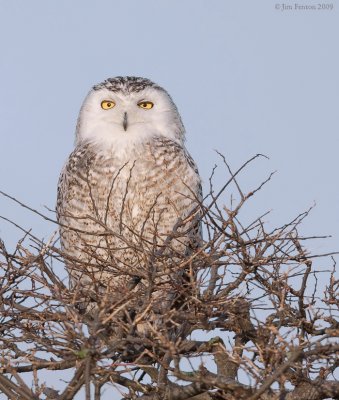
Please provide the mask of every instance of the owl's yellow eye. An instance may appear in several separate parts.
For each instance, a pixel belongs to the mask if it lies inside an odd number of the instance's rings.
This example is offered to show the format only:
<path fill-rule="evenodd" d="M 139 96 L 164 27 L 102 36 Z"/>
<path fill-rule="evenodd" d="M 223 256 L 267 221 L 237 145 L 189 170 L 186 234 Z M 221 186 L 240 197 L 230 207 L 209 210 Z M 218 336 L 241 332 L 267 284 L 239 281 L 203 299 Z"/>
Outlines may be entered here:
<path fill-rule="evenodd" d="M 139 102 L 138 105 L 141 108 L 145 109 L 149 109 L 153 108 L 154 104 L 152 102 L 148 101 L 141 101 L 143 102 Z"/>
<path fill-rule="evenodd" d="M 105 100 L 101 102 L 101 105 L 102 109 L 107 110 L 112 108 L 116 105 L 115 104 L 113 101 Z"/>

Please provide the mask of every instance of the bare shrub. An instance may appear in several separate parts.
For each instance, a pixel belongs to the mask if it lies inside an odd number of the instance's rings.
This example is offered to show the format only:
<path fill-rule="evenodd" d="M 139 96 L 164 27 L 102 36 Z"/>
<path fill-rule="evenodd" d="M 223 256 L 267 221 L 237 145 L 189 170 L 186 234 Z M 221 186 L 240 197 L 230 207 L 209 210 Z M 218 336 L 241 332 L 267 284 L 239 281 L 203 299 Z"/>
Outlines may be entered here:
<path fill-rule="evenodd" d="M 53 239 L 45 244 L 28 231 L 12 253 L 7 251 L 5 243 L 1 240 L 1 286 L 0 391 L 10 399 L 72 399 L 82 389 L 86 399 L 101 399 L 103 392 L 127 399 L 209 400 L 214 399 L 314 400 L 330 398 L 339 399 L 339 384 L 333 376 L 338 364 L 338 345 L 339 324 L 336 318 L 339 304 L 338 295 L 339 282 L 335 277 L 335 261 L 330 255 L 310 254 L 303 244 L 312 238 L 301 237 L 297 230 L 308 212 L 275 229 L 268 229 L 263 215 L 246 224 L 240 221 L 244 205 L 271 177 L 254 190 L 244 193 L 237 183 L 237 177 L 257 156 L 232 173 L 224 159 L 230 177 L 219 191 L 214 190 L 211 177 L 209 194 L 200 206 L 205 241 L 189 255 L 173 254 L 170 241 L 181 239 L 177 231 L 166 242 L 168 252 L 141 245 L 140 251 L 157 266 L 150 274 L 145 269 L 138 274 L 126 268 L 126 290 L 113 297 L 110 290 L 103 290 L 95 275 L 88 274 L 91 283 L 86 291 L 76 284 L 70 286 L 64 272 L 64 255 Z M 47 371 L 67 371 L 56 390 L 47 381 Z M 326 272 L 313 270 L 312 261 L 321 255 L 331 264 Z M 225 193 L 231 191 L 231 184 L 236 186 L 238 201 L 231 206 L 225 205 Z M 318 275 L 327 273 L 328 283 L 325 290 L 318 288 Z M 167 293 L 175 293 L 169 304 Z M 68 265 L 76 265 L 76 260 L 68 260 Z M 105 226 L 108 237 L 113 233 Z"/>

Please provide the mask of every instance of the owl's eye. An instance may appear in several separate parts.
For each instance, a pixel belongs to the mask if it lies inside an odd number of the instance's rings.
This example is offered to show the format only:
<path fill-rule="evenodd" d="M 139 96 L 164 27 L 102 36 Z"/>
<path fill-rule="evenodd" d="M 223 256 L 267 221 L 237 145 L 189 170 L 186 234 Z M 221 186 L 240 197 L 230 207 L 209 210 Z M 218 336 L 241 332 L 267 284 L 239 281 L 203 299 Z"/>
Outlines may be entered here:
<path fill-rule="evenodd" d="M 149 109 L 153 108 L 154 104 L 152 102 L 148 101 L 141 101 L 143 102 L 139 102 L 138 105 L 140 108 L 145 109 Z"/>
<path fill-rule="evenodd" d="M 102 109 L 106 110 L 109 109 L 113 108 L 115 105 L 116 104 L 112 101 L 105 100 L 101 102 L 101 105 Z"/>

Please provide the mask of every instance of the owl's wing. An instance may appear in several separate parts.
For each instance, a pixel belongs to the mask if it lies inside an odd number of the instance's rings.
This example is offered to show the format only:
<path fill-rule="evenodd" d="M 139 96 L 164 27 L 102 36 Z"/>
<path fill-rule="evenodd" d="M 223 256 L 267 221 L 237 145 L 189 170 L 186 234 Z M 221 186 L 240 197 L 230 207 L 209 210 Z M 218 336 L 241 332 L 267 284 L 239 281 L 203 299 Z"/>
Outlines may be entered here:
<path fill-rule="evenodd" d="M 71 195 L 72 189 L 78 183 L 75 181 L 84 180 L 85 178 L 85 172 L 94 156 L 93 155 L 89 148 L 89 145 L 82 145 L 84 146 L 77 147 L 70 155 L 63 167 L 61 171 L 58 183 L 57 190 L 57 199 L 56 210 L 59 223 L 66 210 L 66 206 Z"/>
<path fill-rule="evenodd" d="M 182 150 L 188 167 L 193 173 L 192 185 L 191 186 L 192 197 L 194 197 L 194 206 L 190 214 L 194 217 L 192 222 L 190 231 L 190 235 L 192 239 L 189 246 L 190 249 L 195 248 L 201 246 L 202 238 L 202 223 L 201 219 L 202 213 L 202 204 L 203 196 L 201 179 L 199 173 L 198 168 L 194 160 L 189 153 L 185 147 L 183 147 Z"/>

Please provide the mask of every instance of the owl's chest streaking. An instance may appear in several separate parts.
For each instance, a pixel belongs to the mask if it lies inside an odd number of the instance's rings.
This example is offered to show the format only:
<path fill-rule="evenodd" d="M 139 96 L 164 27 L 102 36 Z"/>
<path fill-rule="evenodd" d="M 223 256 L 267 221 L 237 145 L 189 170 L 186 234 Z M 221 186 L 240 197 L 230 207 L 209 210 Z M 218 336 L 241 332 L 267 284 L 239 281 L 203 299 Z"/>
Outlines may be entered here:
<path fill-rule="evenodd" d="M 164 139 L 156 139 L 149 143 L 141 144 L 123 152 L 114 150 L 98 151 L 92 145 L 85 145 L 75 150 L 71 155 L 60 177 L 57 208 L 58 218 L 61 225 L 61 237 L 64 250 L 75 258 L 87 259 L 92 252 L 107 253 L 108 240 L 102 232 L 111 232 L 109 245 L 116 250 L 131 247 L 131 242 L 139 242 L 143 238 L 149 243 L 162 243 L 180 220 L 185 219 L 197 206 L 201 196 L 200 179 L 194 163 L 183 147 L 170 140 Z"/>

